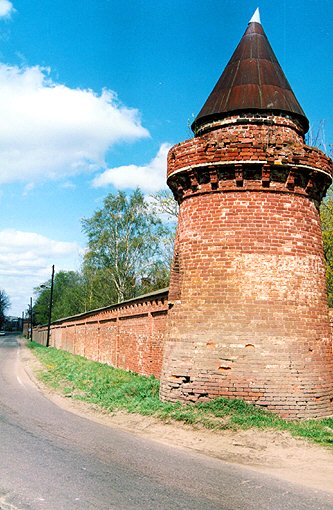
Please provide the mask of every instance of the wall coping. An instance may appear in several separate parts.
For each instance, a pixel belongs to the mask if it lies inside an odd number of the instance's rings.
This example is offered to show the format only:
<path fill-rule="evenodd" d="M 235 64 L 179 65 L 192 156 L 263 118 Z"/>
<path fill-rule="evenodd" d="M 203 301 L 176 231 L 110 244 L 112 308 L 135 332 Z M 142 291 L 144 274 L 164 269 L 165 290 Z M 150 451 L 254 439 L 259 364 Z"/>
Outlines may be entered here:
<path fill-rule="evenodd" d="M 51 325 L 61 324 L 65 322 L 69 322 L 78 319 L 87 318 L 93 315 L 106 311 L 112 310 L 125 305 L 129 303 L 145 301 L 146 300 L 160 298 L 164 297 L 168 298 L 169 287 L 161 289 L 152 292 L 129 299 L 128 300 L 113 304 L 100 308 L 92 310 L 71 316 L 55 320 L 51 322 Z M 41 325 L 37 325 L 34 329 L 46 327 L 48 324 L 43 324 Z"/>

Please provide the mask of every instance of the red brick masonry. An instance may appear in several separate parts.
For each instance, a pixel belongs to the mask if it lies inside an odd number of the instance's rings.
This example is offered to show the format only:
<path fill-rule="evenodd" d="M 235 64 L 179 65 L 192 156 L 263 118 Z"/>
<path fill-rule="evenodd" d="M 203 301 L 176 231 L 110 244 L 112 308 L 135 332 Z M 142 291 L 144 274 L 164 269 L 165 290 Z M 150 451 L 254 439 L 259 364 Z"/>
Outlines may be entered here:
<path fill-rule="evenodd" d="M 105 308 L 57 321 L 52 324 L 51 331 L 50 345 L 87 358 L 144 375 L 153 375 L 159 378 L 161 369 L 168 305 L 167 301 L 168 295 L 167 288 L 144 296 Z M 33 339 L 42 344 L 46 345 L 47 325 L 33 329 Z"/>
<path fill-rule="evenodd" d="M 163 355 L 168 309 L 168 293 L 167 288 L 152 294 L 99 310 L 57 321 L 51 327 L 51 345 L 88 358 L 97 361 L 145 375 L 160 376 Z M 255 346 L 250 343 L 232 346 L 235 352 L 244 350 L 243 367 L 247 357 L 254 358 L 255 354 Z M 47 332 L 47 326 L 34 328 L 34 340 L 45 345 Z M 228 373 L 232 364 L 232 359 L 223 359 L 218 366 L 217 373 Z M 285 383 L 285 395 L 281 395 L 281 400 L 285 402 L 290 392 L 288 378 Z M 206 350 L 211 358 L 216 346 L 211 343 L 207 342 Z M 239 391 L 237 397 L 246 399 L 249 395 L 247 391 Z M 285 351 L 286 365 L 282 373 L 289 372 L 288 356 Z M 280 349 L 278 344 L 276 348 L 272 350 L 272 354 L 278 358 Z M 174 385 L 176 389 L 179 383 L 176 372 L 174 378 Z M 225 396 L 236 396 L 234 391 L 225 392 Z M 213 378 L 206 376 L 206 380 L 212 385 Z M 333 329 L 333 309 L 330 314 Z M 277 368 L 276 360 L 272 360 L 272 364 Z M 320 366 L 320 358 L 317 365 Z M 281 327 L 278 322 L 277 328 Z"/>
<path fill-rule="evenodd" d="M 180 205 L 174 260 L 170 283 L 169 300 L 173 306 L 170 310 L 161 381 L 161 398 L 165 400 L 194 402 L 220 396 L 240 398 L 266 408 L 288 418 L 308 418 L 333 415 L 333 358 L 326 292 L 325 267 L 318 207 L 331 181 L 332 161 L 317 149 L 305 145 L 300 124 L 289 117 L 265 113 L 235 115 L 202 127 L 197 137 L 174 146 L 168 155 L 168 183 Z"/>

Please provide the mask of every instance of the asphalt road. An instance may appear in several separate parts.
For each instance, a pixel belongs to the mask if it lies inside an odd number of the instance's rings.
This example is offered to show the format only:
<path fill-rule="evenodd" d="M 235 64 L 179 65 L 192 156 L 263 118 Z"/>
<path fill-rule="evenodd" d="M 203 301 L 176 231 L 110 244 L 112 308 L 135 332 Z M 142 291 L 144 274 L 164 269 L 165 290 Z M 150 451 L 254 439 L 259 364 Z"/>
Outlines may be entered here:
<path fill-rule="evenodd" d="M 167 446 L 112 428 L 101 425 L 63 410 L 50 401 L 34 386 L 20 363 L 18 341 L 13 335 L 0 338 L 0 510 L 40 510 L 107 510 L 111 509 L 128 510 L 319 510 L 333 509 L 333 496 L 317 491 L 310 491 L 206 456 Z"/>

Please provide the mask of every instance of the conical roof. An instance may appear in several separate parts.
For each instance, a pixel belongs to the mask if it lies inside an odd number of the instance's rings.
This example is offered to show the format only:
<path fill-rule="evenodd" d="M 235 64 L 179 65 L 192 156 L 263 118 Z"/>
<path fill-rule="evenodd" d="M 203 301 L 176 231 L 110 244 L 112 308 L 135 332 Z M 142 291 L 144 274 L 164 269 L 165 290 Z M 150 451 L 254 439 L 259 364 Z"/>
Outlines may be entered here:
<path fill-rule="evenodd" d="M 309 123 L 288 82 L 279 64 L 261 25 L 258 10 L 257 10 L 248 25 L 247 29 L 215 87 L 192 125 L 193 132 L 208 122 L 223 118 L 232 113 L 248 111 L 259 112 L 282 112 L 298 118 L 306 132 L 309 127 Z"/>

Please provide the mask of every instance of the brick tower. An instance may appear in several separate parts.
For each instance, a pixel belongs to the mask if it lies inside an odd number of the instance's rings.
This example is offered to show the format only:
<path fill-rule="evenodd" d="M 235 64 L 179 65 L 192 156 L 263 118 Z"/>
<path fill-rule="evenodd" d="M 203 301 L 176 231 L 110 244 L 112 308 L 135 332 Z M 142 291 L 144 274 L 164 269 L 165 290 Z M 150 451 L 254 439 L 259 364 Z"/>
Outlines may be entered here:
<path fill-rule="evenodd" d="M 326 293 L 325 270 L 318 206 L 331 182 L 332 164 L 330 159 L 318 149 L 304 145 L 304 135 L 308 129 L 308 121 L 293 92 L 269 44 L 256 12 L 226 68 L 193 124 L 194 138 L 178 144 L 171 149 L 168 156 L 168 184 L 180 205 L 180 209 L 169 295 L 170 305 L 168 329 L 161 381 L 161 396 L 163 400 L 193 402 L 220 396 L 243 399 L 269 409 L 287 418 L 307 418 L 333 415 L 333 355 Z"/>

